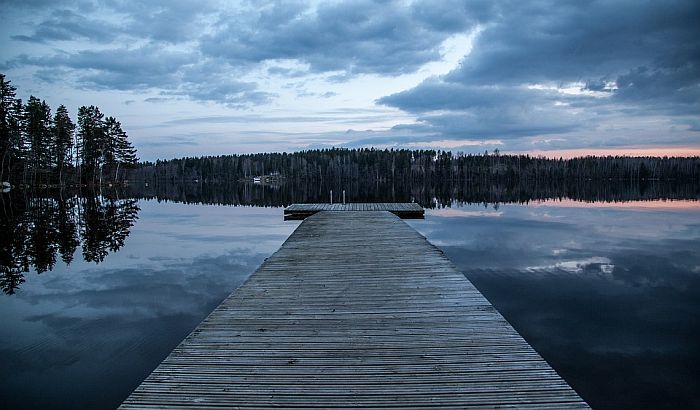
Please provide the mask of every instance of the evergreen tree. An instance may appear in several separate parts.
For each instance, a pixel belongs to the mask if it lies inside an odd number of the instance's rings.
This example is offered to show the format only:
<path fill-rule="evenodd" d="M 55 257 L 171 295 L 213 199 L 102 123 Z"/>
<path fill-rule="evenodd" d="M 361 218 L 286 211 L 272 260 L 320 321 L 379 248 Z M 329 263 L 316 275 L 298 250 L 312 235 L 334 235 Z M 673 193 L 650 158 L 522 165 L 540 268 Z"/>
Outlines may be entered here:
<path fill-rule="evenodd" d="M 42 101 L 31 95 L 24 109 L 24 130 L 29 147 L 28 154 L 28 164 L 32 175 L 32 179 L 35 184 L 37 173 L 48 171 L 51 165 L 51 156 L 53 144 L 51 131 L 52 123 L 50 108 L 45 101 Z"/>
<path fill-rule="evenodd" d="M 121 123 L 112 117 L 108 117 L 105 121 L 106 131 L 110 153 L 109 159 L 115 166 L 114 180 L 118 181 L 120 167 L 134 165 L 137 163 L 136 150 L 131 144 L 126 133 L 121 127 Z"/>
<path fill-rule="evenodd" d="M 16 89 L 6 78 L 4 74 L 0 74 L 0 162 L 0 181 L 5 181 L 6 170 L 11 160 L 12 150 L 11 126 L 12 114 L 12 108 L 15 101 Z"/>
<path fill-rule="evenodd" d="M 4 74 L 0 74 L 0 182 L 21 180 L 24 184 L 51 183 L 56 180 L 62 185 L 66 178 L 73 179 L 76 170 L 78 181 L 91 180 L 94 184 L 104 176 L 114 174 L 115 181 L 120 178 L 120 170 L 126 165 L 132 166 L 137 163 L 136 150 L 129 141 L 119 122 L 113 117 L 105 118 L 96 106 L 84 106 L 79 109 L 77 125 L 71 120 L 67 109 L 63 104 L 58 107 L 52 118 L 50 105 L 36 97 L 31 96 L 25 105 L 16 97 L 16 90 L 6 78 Z"/>
<path fill-rule="evenodd" d="M 105 155 L 107 148 L 106 129 L 103 118 L 104 116 L 96 106 L 81 106 L 78 112 L 77 131 L 78 140 L 77 144 L 81 170 L 85 170 L 85 175 L 94 181 L 100 176 L 100 171 L 104 163 Z"/>
<path fill-rule="evenodd" d="M 27 146 L 24 137 L 25 135 L 23 125 L 24 106 L 21 99 L 16 99 L 13 104 L 10 110 L 10 114 L 8 118 L 9 134 L 9 149 L 8 160 L 6 166 L 9 172 L 8 179 L 10 179 L 16 166 L 21 166 L 26 159 Z"/>
<path fill-rule="evenodd" d="M 57 168 L 59 172 L 59 183 L 62 183 L 62 176 L 65 167 L 70 167 L 71 163 L 71 151 L 73 147 L 73 135 L 75 130 L 75 126 L 70 117 L 67 109 L 64 105 L 60 105 L 56 111 L 53 121 L 53 129 L 52 127 L 54 146 L 54 152 L 53 156 L 54 164 Z"/>

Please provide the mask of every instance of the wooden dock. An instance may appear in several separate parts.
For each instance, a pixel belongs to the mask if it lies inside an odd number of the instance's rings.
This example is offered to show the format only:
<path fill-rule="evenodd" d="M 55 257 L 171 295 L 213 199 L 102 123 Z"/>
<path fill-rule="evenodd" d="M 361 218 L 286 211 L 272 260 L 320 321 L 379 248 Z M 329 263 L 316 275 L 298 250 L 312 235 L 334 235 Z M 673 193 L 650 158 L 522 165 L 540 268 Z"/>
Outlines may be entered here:
<path fill-rule="evenodd" d="M 424 408 L 441 407 L 588 408 L 585 402 L 571 388 L 510 325 L 438 248 L 389 211 L 323 211 L 308 217 L 272 256 L 239 288 L 222 302 L 155 370 L 123 403 L 122 409 L 167 407 L 220 408 L 329 408 L 373 407 Z"/>
<path fill-rule="evenodd" d="M 413 203 L 352 203 L 342 204 L 338 203 L 334 204 L 318 203 L 312 204 L 294 204 L 284 209 L 284 220 L 302 220 L 320 211 L 388 211 L 403 219 L 424 219 L 424 210 L 419 204 Z"/>

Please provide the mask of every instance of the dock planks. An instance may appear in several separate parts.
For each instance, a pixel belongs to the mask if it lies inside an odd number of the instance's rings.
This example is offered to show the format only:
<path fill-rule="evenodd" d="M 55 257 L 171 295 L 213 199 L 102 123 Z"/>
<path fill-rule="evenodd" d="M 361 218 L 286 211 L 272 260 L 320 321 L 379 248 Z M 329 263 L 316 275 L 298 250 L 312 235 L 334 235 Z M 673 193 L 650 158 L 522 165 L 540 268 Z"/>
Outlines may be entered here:
<path fill-rule="evenodd" d="M 249 280 L 222 302 L 153 372 L 123 403 L 122 408 L 194 407 L 198 408 L 327 407 L 423 408 L 444 407 L 588 408 L 586 404 L 570 387 L 509 324 L 435 246 L 389 211 L 320 211 L 304 221 L 276 253 L 266 260 Z"/>
<path fill-rule="evenodd" d="M 419 204 L 413 203 L 357 203 L 335 204 L 314 203 L 310 204 L 294 204 L 284 209 L 284 216 L 285 220 L 302 220 L 309 216 L 321 211 L 388 211 L 403 219 L 420 219 L 424 218 L 424 210 Z"/>

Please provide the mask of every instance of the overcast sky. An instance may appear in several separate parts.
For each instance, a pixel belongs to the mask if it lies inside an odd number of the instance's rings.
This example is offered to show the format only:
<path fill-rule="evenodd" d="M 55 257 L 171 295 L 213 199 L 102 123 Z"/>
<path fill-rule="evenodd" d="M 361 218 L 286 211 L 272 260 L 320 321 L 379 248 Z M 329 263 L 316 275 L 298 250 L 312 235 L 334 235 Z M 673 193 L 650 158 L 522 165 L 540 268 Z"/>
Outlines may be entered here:
<path fill-rule="evenodd" d="M 674 1 L 388 1 L 288 2 L 180 1 L 82 1 L 4 0 L 0 13 L 0 69 L 18 89 L 18 96 L 26 100 L 30 94 L 46 99 L 54 108 L 65 103 L 74 117 L 80 105 L 96 105 L 120 120 L 143 159 L 249 152 L 289 151 L 336 146 L 357 147 L 433 148 L 469 152 L 493 151 L 563 154 L 608 153 L 643 153 L 700 154 L 700 1 Z"/>

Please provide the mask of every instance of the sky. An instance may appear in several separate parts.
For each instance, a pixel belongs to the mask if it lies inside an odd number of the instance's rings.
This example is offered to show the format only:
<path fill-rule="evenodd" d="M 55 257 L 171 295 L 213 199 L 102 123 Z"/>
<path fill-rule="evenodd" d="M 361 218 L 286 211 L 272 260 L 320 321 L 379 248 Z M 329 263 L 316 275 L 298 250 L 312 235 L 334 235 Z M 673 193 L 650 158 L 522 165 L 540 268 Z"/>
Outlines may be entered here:
<path fill-rule="evenodd" d="M 54 108 L 63 103 L 74 116 L 81 105 L 94 105 L 120 120 L 143 160 L 202 155 L 291 151 L 330 147 L 425 148 L 469 153 L 482 151 L 568 157 L 588 154 L 673 155 L 700 155 L 700 10 L 699 1 L 590 1 L 570 0 L 514 1 L 486 0 L 464 1 L 290 1 L 286 2 L 156 0 L 145 2 L 114 0 L 94 1 L 3 0 L 0 10 L 0 68 L 25 100 L 31 95 L 45 99 Z"/>

